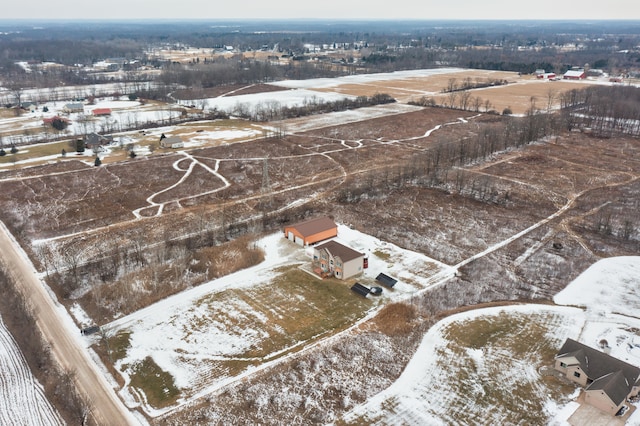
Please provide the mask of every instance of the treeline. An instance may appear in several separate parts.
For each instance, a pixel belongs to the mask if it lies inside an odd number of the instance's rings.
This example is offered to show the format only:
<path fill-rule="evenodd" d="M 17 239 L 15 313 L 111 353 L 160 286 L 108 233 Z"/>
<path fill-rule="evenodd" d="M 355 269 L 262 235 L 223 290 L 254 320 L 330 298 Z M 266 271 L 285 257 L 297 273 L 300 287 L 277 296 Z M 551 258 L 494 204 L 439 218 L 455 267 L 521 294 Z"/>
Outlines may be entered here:
<path fill-rule="evenodd" d="M 122 57 L 127 58 L 141 58 L 146 44 L 129 38 L 118 38 L 110 40 L 78 40 L 65 37 L 64 39 L 26 40 L 0 40 L 0 48 L 3 53 L 1 67 L 18 61 L 51 62 L 66 65 L 84 64 L 89 65 L 106 58 Z"/>
<path fill-rule="evenodd" d="M 285 79 L 306 79 L 324 77 L 334 77 L 346 75 L 347 71 L 323 62 L 315 63 L 303 61 L 293 61 L 286 65 L 273 64 L 269 62 L 244 58 L 240 54 L 229 58 L 217 58 L 213 60 L 199 60 L 195 63 L 187 64 L 174 63 L 165 65 L 157 81 L 165 85 L 180 85 L 196 89 L 235 84 L 248 84 L 270 82 Z"/>
<path fill-rule="evenodd" d="M 610 137 L 614 135 L 621 135 L 640 136 L 640 88 L 632 86 L 619 85 L 617 86 L 591 86 L 584 89 L 570 91 L 562 94 L 561 103 L 564 118 L 568 125 L 569 129 L 580 129 L 602 137 Z"/>
<path fill-rule="evenodd" d="M 237 104 L 231 114 L 239 117 L 261 122 L 279 120 L 306 116 L 310 115 L 334 112 L 396 102 L 396 100 L 389 95 L 380 93 L 372 96 L 359 96 L 354 99 L 345 98 L 333 101 L 326 101 L 318 97 L 305 98 L 301 105 L 286 106 L 274 101 L 274 102 L 261 103 L 253 107 L 243 104 Z"/>
<path fill-rule="evenodd" d="M 14 338 L 23 354 L 33 374 L 44 387 L 46 397 L 54 406 L 66 422 L 71 425 L 81 425 L 94 424 L 91 414 L 90 402 L 86 401 L 79 393 L 75 387 L 74 372 L 63 369 L 55 359 L 50 347 L 37 326 L 35 313 L 25 297 L 15 289 L 14 283 L 16 278 L 4 266 L 0 265 L 0 288 L 3 295 L 0 299 L 0 310 L 4 322 Z"/>

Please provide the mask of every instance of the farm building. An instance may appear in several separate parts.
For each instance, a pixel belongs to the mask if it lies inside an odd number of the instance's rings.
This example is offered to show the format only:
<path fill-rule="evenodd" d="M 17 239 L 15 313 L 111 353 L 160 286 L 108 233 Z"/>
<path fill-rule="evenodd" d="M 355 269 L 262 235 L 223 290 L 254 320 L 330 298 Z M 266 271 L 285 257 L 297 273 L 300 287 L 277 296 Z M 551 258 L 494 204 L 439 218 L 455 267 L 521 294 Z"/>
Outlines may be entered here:
<path fill-rule="evenodd" d="M 584 70 L 585 69 L 570 69 L 572 70 L 568 70 L 563 76 L 563 79 L 574 80 L 586 79 L 586 74 Z"/>
<path fill-rule="evenodd" d="M 640 368 L 636 367 L 598 350 L 587 346 L 571 339 L 567 339 L 555 358 L 555 369 L 563 374 L 569 380 L 585 387 L 585 402 L 612 415 L 618 413 L 628 398 L 638 395 L 640 388 Z"/>
<path fill-rule="evenodd" d="M 364 254 L 357 251 L 351 248 L 334 241 L 329 241 L 314 248 L 314 264 L 319 266 L 323 274 L 328 273 L 339 279 L 344 280 L 359 274 L 363 272 L 363 266 Z"/>
<path fill-rule="evenodd" d="M 173 136 L 167 137 L 163 134 L 161 138 L 160 139 L 160 144 L 161 148 L 174 148 L 172 149 L 180 148 L 184 147 L 184 143 L 181 138 L 180 136 Z"/>
<path fill-rule="evenodd" d="M 312 219 L 284 227 L 284 234 L 286 238 L 300 245 L 306 246 L 312 244 L 332 238 L 337 236 L 337 226 L 331 218 L 325 216 Z"/>
<path fill-rule="evenodd" d="M 536 78 L 541 79 L 551 80 L 556 78 L 556 74 L 554 73 L 544 73 L 540 74 L 537 74 Z"/>
<path fill-rule="evenodd" d="M 84 105 L 81 103 L 68 103 L 62 108 L 63 112 L 68 113 L 72 113 L 83 112 L 84 110 Z"/>
<path fill-rule="evenodd" d="M 111 111 L 112 112 L 110 108 L 97 108 L 91 111 L 94 116 L 106 116 L 111 115 Z"/>

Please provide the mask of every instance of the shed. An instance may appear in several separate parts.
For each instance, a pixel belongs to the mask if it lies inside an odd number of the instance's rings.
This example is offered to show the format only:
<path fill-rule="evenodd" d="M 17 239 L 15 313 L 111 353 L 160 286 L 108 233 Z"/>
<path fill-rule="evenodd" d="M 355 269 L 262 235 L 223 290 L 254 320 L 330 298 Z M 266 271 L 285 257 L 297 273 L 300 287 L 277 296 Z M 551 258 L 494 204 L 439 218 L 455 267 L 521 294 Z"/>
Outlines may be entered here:
<path fill-rule="evenodd" d="M 165 137 L 160 139 L 160 144 L 162 148 L 174 148 L 172 149 L 180 148 L 184 147 L 184 143 L 181 138 L 180 136 L 168 136 L 170 137 Z"/>
<path fill-rule="evenodd" d="M 81 103 L 68 103 L 63 107 L 63 111 L 66 113 L 70 113 L 83 112 L 84 110 L 84 105 Z"/>
<path fill-rule="evenodd" d="M 91 111 L 94 116 L 107 116 L 111 114 L 112 110 L 109 108 L 97 108 Z"/>
<path fill-rule="evenodd" d="M 284 227 L 284 234 L 286 238 L 300 245 L 305 246 L 329 239 L 337 236 L 337 226 L 333 220 L 326 216 L 311 219 Z"/>

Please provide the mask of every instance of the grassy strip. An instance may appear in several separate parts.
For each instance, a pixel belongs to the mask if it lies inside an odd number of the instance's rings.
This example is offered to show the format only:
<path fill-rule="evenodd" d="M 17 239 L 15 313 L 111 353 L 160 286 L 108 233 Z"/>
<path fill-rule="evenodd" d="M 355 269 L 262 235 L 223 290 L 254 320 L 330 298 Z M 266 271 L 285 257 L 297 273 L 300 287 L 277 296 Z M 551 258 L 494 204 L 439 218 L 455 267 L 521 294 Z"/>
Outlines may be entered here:
<path fill-rule="evenodd" d="M 180 391 L 175 385 L 173 378 L 170 374 L 162 370 L 155 362 L 152 358 L 148 356 L 142 361 L 136 364 L 132 367 L 131 382 L 131 386 L 135 387 L 144 392 L 148 404 L 156 408 L 168 406 L 175 403 L 180 395 Z"/>

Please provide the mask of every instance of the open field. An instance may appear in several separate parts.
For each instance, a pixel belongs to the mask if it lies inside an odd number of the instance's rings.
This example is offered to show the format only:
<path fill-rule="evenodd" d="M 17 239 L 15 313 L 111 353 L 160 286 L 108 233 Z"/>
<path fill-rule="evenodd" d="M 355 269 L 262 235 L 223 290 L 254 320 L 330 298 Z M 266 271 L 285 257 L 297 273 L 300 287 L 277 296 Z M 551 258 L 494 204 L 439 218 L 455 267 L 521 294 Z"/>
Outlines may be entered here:
<path fill-rule="evenodd" d="M 428 324 L 434 314 L 467 304 L 510 299 L 549 299 L 599 257 L 638 253 L 637 199 L 640 195 L 640 146 L 636 139 L 621 137 L 604 139 L 581 133 L 561 131 L 532 142 L 511 143 L 521 135 L 513 129 L 528 119 L 465 111 L 392 104 L 273 123 L 250 123 L 236 120 L 186 123 L 125 135 L 137 144 L 139 155 L 133 160 L 114 146 L 101 167 L 93 167 L 91 154 L 78 158 L 41 158 L 60 146 L 18 153 L 49 164 L 29 168 L 17 161 L 0 173 L 0 217 L 38 265 L 39 271 L 63 304 L 85 314 L 83 320 L 105 324 L 115 349 L 100 349 L 119 379 L 128 406 L 141 408 L 149 418 L 180 422 L 188 407 L 207 405 L 211 394 L 238 400 L 248 418 L 260 422 L 258 414 L 271 400 L 248 402 L 238 396 L 235 386 L 267 387 L 269 374 L 296 360 L 335 354 L 327 360 L 335 377 L 353 376 L 359 357 L 343 362 L 355 348 L 339 340 L 344 334 L 363 347 L 383 346 L 380 357 L 400 362 L 369 370 L 360 365 L 352 384 L 373 382 L 368 391 L 318 386 L 309 406 L 320 423 L 329 421 L 396 379 L 417 344 L 420 326 L 414 325 L 409 337 L 386 335 L 363 324 L 390 302 L 410 301 L 417 323 Z M 302 250 L 295 260 L 271 243 L 264 251 L 267 260 L 225 277 L 210 275 L 206 264 L 249 253 L 226 245 L 224 255 L 202 256 L 207 249 L 250 234 L 252 248 L 262 244 L 259 235 L 276 235 L 284 224 L 320 214 L 331 215 L 341 226 L 341 234 L 360 233 L 348 243 L 371 254 L 371 270 L 358 280 L 372 286 L 374 272 L 391 271 L 401 283 L 378 300 L 362 299 L 348 290 L 348 283 L 320 281 L 295 267 L 310 262 Z M 428 85 L 416 77 L 359 83 L 340 90 L 394 90 L 407 96 L 432 89 L 464 71 L 442 71 Z M 551 87 L 571 88 L 574 83 L 530 81 L 481 90 L 507 101 L 518 99 L 523 108 Z M 551 315 L 525 336 L 504 324 L 482 324 L 511 333 L 509 350 L 516 350 L 519 339 L 541 339 L 540 350 L 525 356 L 547 355 L 556 342 L 546 338 L 545 330 L 562 320 Z M 162 134 L 182 136 L 186 146 L 181 150 L 149 149 Z M 299 367 L 306 377 L 300 392 L 328 373 L 309 364 Z M 453 330 L 450 337 L 468 349 L 455 355 L 473 362 L 476 347 Z M 471 380 L 460 382 L 480 393 L 495 394 Z M 547 392 L 546 387 L 529 382 L 522 392 Z M 285 130 L 276 137 L 266 137 L 273 125 Z M 494 345 L 489 335 L 481 344 Z M 506 397 L 499 393 L 491 404 Z"/>
<path fill-rule="evenodd" d="M 63 421 L 44 395 L 42 386 L 32 374 L 26 361 L 15 341 L 0 318 L 0 371 L 2 371 L 2 377 L 0 381 L 0 424 L 24 424 L 48 426 L 62 425 Z"/>
<path fill-rule="evenodd" d="M 332 84 L 328 84 L 321 78 L 315 86 L 312 80 L 308 81 L 304 87 L 322 92 L 339 93 L 351 96 L 371 96 L 377 93 L 386 93 L 403 103 L 419 100 L 423 97 L 434 99 L 437 104 L 450 103 L 450 94 L 443 93 L 451 84 L 460 86 L 467 81 L 474 84 L 496 81 L 507 81 L 506 85 L 474 89 L 467 91 L 473 98 L 482 98 L 481 108 L 484 112 L 486 100 L 490 103 L 490 108 L 500 113 L 508 106 L 514 114 L 523 114 L 534 105 L 538 110 L 557 109 L 560 104 L 560 95 L 564 92 L 584 87 L 590 84 L 598 84 L 598 82 L 589 80 L 577 81 L 553 81 L 538 79 L 530 75 L 521 75 L 511 72 L 461 69 L 443 69 L 436 72 L 421 76 L 409 74 L 405 76 L 402 72 L 392 73 L 390 78 L 381 77 L 377 80 L 375 76 L 354 76 L 355 82 L 349 82 L 349 77 L 337 79 Z M 462 93 L 457 91 L 456 96 Z"/>
<path fill-rule="evenodd" d="M 357 407 L 341 424 L 387 424 L 399 422 L 434 425 L 507 423 L 512 424 L 549 425 L 549 406 L 563 405 L 570 401 L 575 386 L 565 385 L 552 376 L 542 376 L 539 371 L 552 365 L 554 356 L 566 337 L 575 335 L 582 324 L 578 318 L 580 311 L 574 309 L 547 307 L 516 307 L 506 308 L 490 308 L 454 315 L 432 327 L 426 335 L 418 351 L 423 357 L 415 357 L 394 385 L 372 398 L 362 407 Z"/>
<path fill-rule="evenodd" d="M 636 287 L 638 283 L 637 270 L 640 264 L 637 256 L 604 259 L 591 266 L 554 298 L 556 303 L 575 307 L 544 305 L 518 305 L 473 309 L 454 314 L 440 321 L 427 332 L 414 357 L 398 380 L 393 385 L 350 412 L 339 424 L 386 424 L 404 422 L 415 424 L 473 424 L 500 423 L 542 425 L 555 424 L 584 424 L 571 418 L 578 405 L 576 401 L 579 392 L 575 385 L 559 379 L 552 372 L 554 356 L 567 338 L 576 339 L 595 349 L 603 339 L 611 343 L 610 354 L 633 365 L 640 364 L 638 325 L 640 320 L 635 313 L 640 303 Z M 632 414 L 630 418 L 614 419 L 596 409 L 588 424 L 640 424 L 640 416 Z"/>

